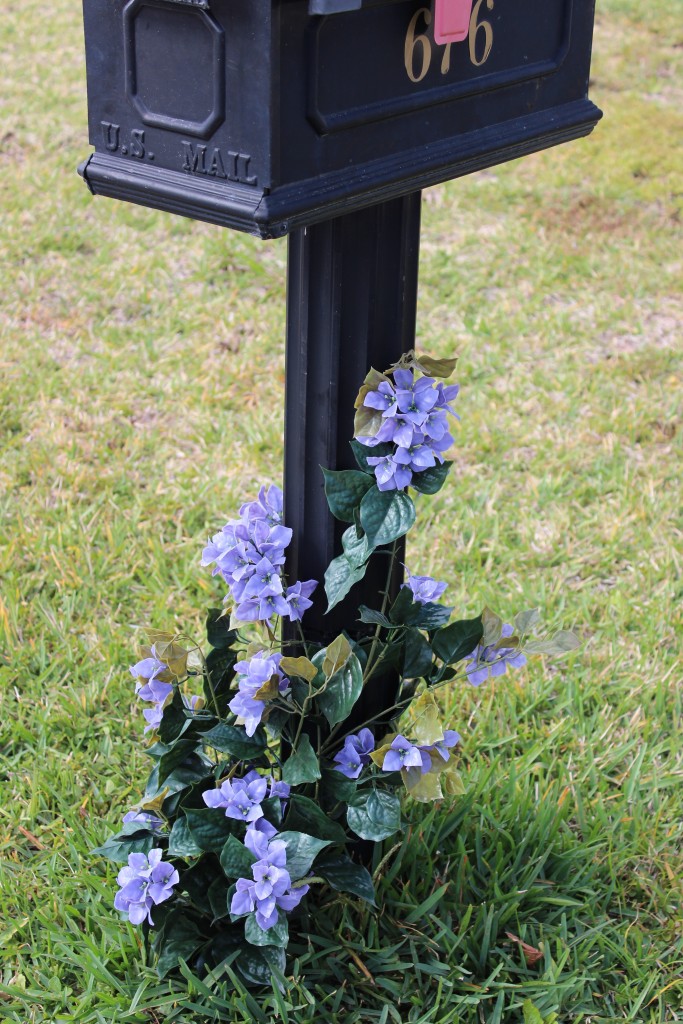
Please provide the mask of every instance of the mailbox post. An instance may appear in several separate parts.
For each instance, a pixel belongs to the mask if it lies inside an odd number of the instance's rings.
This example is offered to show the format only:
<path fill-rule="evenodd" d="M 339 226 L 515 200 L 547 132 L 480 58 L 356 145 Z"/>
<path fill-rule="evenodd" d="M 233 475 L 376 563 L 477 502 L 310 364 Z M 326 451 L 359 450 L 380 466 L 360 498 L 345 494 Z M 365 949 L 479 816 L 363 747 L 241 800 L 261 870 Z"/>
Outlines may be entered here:
<path fill-rule="evenodd" d="M 293 532 L 289 569 L 292 579 L 319 579 L 338 550 L 341 531 L 328 513 L 320 468 L 351 469 L 352 399 L 370 364 L 384 369 L 414 344 L 417 289 L 421 188 L 590 133 L 601 114 L 587 97 L 595 0 L 432 0 L 352 0 L 84 0 L 90 139 L 96 151 L 78 168 L 91 192 L 146 205 L 269 238 L 289 234 L 285 467 L 285 517 Z M 325 619 L 322 586 L 305 625 L 310 637 L 323 640 L 354 626 L 350 602 L 373 604 L 385 581 L 372 573 Z M 400 586 L 400 569 L 391 584 Z"/>

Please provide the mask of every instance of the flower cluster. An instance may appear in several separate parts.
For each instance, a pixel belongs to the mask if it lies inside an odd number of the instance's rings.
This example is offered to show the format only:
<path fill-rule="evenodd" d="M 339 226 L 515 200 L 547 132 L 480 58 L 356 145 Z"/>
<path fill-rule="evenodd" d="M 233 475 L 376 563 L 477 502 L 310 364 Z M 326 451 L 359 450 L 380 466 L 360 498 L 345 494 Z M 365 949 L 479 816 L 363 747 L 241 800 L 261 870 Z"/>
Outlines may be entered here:
<path fill-rule="evenodd" d="M 281 654 L 262 651 L 249 659 L 237 662 L 235 666 L 235 675 L 238 686 L 238 693 L 229 703 L 230 710 L 243 722 L 248 736 L 252 737 L 261 720 L 268 701 L 288 691 L 289 682 L 279 669 Z"/>
<path fill-rule="evenodd" d="M 279 916 L 278 910 L 289 912 L 296 908 L 310 887 L 304 884 L 292 889 L 292 881 L 286 866 L 286 842 L 277 839 L 269 840 L 268 836 L 251 827 L 247 831 L 244 843 L 247 848 L 257 859 L 252 866 L 252 879 L 242 877 L 237 880 L 236 889 L 231 902 L 230 911 L 236 918 L 255 912 L 257 925 L 265 931 L 277 924 Z"/>
<path fill-rule="evenodd" d="M 467 679 L 472 685 L 477 686 L 489 679 L 506 674 L 508 667 L 517 668 L 526 664 L 526 655 L 516 647 L 508 647 L 493 645 L 483 647 L 480 643 L 469 657 L 465 669 Z M 514 631 L 512 625 L 505 623 L 502 627 L 502 638 L 512 637 Z"/>
<path fill-rule="evenodd" d="M 444 461 L 444 453 L 454 442 L 449 430 L 447 414 L 457 415 L 451 406 L 459 391 L 459 385 L 445 385 L 428 376 L 416 377 L 414 370 L 398 369 L 393 372 L 393 383 L 387 379 L 380 382 L 376 390 L 371 390 L 364 396 L 363 405 L 381 412 L 381 425 L 373 434 L 358 436 L 358 440 L 367 446 L 373 447 L 381 443 L 390 443 L 395 446 L 393 451 L 386 455 L 368 458 L 368 464 L 373 466 L 378 489 L 382 491 L 405 488 L 411 483 L 413 476 Z"/>
<path fill-rule="evenodd" d="M 348 735 L 343 746 L 333 759 L 336 763 L 335 768 L 350 779 L 357 779 L 366 765 L 370 763 L 370 756 L 375 746 L 375 741 L 372 733 L 368 728 L 364 728 L 356 735 Z"/>
<path fill-rule="evenodd" d="M 275 615 L 297 621 L 311 605 L 310 597 L 318 581 L 297 582 L 286 589 L 283 581 L 282 568 L 285 561 L 285 551 L 291 541 L 292 530 L 282 525 L 282 491 L 274 484 L 267 489 L 262 486 L 257 500 L 241 506 L 239 519 L 231 520 L 215 535 L 203 551 L 202 565 L 216 564 L 212 574 L 220 574 L 227 583 L 236 606 L 235 616 L 243 621 L 271 621 Z"/>
<path fill-rule="evenodd" d="M 115 908 L 127 914 L 131 923 L 136 925 L 140 924 L 146 919 L 150 925 L 154 925 L 151 915 L 151 908 L 170 898 L 173 894 L 173 887 L 179 883 L 179 872 L 170 864 L 162 860 L 162 849 L 152 849 L 147 857 L 142 853 L 131 853 L 128 857 L 128 866 L 121 869 L 117 877 L 120 888 L 114 899 Z"/>
<path fill-rule="evenodd" d="M 419 745 L 413 744 L 400 733 L 394 738 L 385 754 L 381 770 L 388 771 L 399 771 L 404 769 L 419 768 L 423 775 L 432 769 L 432 754 L 435 754 L 447 762 L 450 757 L 449 750 L 459 742 L 460 736 L 455 730 L 445 730 L 441 741 L 427 745 Z"/>
<path fill-rule="evenodd" d="M 262 776 L 252 768 L 242 779 L 225 780 L 218 788 L 203 793 L 203 799 L 208 807 L 225 809 L 225 816 L 256 826 L 257 830 L 270 836 L 275 835 L 275 829 L 263 817 L 262 803 L 266 798 L 279 797 L 281 801 L 286 801 L 290 794 L 290 787 L 285 783 L 277 780 L 270 776 Z"/>
<path fill-rule="evenodd" d="M 163 820 L 156 815 L 150 812 L 131 810 L 125 814 L 122 820 L 124 825 L 127 824 L 138 825 L 143 828 L 156 832 L 162 829 L 164 824 Z"/>

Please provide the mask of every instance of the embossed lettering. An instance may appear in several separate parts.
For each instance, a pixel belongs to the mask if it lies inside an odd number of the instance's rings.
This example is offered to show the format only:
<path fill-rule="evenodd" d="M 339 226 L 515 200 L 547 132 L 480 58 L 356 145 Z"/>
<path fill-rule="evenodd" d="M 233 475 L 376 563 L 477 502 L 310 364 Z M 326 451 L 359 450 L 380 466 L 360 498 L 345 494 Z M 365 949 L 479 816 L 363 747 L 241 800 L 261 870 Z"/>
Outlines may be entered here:
<path fill-rule="evenodd" d="M 144 147 L 145 135 L 144 130 L 138 129 L 133 129 L 131 132 L 130 155 L 138 159 L 144 159 L 145 155 L 145 145 Z"/>
<path fill-rule="evenodd" d="M 254 186 L 257 185 L 257 177 L 250 173 L 251 155 L 228 150 L 224 157 L 218 147 L 213 148 L 210 158 L 207 161 L 207 147 L 203 145 L 194 146 L 190 141 L 183 140 L 183 158 L 182 169 L 188 173 L 205 175 Z"/>
<path fill-rule="evenodd" d="M 120 125 L 106 121 L 102 121 L 101 123 L 105 148 L 112 153 L 118 150 L 120 138 Z"/>
<path fill-rule="evenodd" d="M 228 177 L 224 167 L 220 151 L 218 148 L 214 148 L 211 164 L 208 170 L 208 174 L 216 177 L 227 178 Z"/>
<path fill-rule="evenodd" d="M 183 169 L 190 173 L 206 173 L 205 158 L 207 146 L 202 145 L 198 145 L 196 152 L 191 142 L 183 141 L 184 153 L 184 158 Z"/>

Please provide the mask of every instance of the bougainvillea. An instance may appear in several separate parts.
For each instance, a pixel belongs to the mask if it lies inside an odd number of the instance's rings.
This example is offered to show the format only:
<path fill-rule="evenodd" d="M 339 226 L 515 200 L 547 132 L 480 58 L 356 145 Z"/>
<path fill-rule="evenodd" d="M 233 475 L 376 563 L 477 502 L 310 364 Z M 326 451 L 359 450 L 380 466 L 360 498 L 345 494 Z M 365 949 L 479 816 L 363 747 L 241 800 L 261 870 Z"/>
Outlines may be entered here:
<path fill-rule="evenodd" d="M 269 983 L 272 968 L 284 969 L 289 935 L 315 889 L 318 904 L 327 893 L 377 903 L 360 840 L 381 843 L 402 828 L 402 798 L 430 801 L 463 792 L 457 768 L 461 736 L 443 717 L 435 691 L 459 677 L 474 686 L 524 664 L 529 653 L 561 653 L 576 646 L 575 635 L 563 631 L 551 639 L 532 639 L 537 613 L 521 612 L 509 625 L 487 609 L 469 618 L 454 618 L 451 607 L 440 602 L 447 584 L 413 571 L 393 598 L 388 587 L 401 553 L 399 543 L 416 520 L 415 498 L 437 492 L 447 479 L 457 385 L 445 384 L 456 362 L 408 355 L 386 372 L 370 371 L 358 394 L 353 449 L 358 469 L 322 472 L 330 513 L 346 524 L 341 552 L 325 571 L 324 588 L 331 609 L 364 577 L 370 558 L 383 557 L 388 580 L 377 609 L 361 605 L 353 627 L 326 644 L 306 639 L 306 615 L 318 582 L 286 579 L 286 553 L 292 534 L 283 522 L 282 492 L 275 484 L 265 488 L 210 540 L 201 559 L 226 585 L 225 606 L 208 612 L 207 649 L 183 635 L 151 631 L 132 669 L 137 697 L 143 701 L 147 752 L 154 764 L 140 805 L 124 814 L 123 828 L 97 851 L 122 866 L 114 906 L 142 928 L 156 953 L 160 975 L 174 969 L 181 957 L 200 969 L 228 958 L 249 984 Z M 384 700 L 376 716 L 364 721 L 357 706 L 363 690 L 381 674 Z M 281 620 L 299 623 L 299 641 L 282 639 Z"/>

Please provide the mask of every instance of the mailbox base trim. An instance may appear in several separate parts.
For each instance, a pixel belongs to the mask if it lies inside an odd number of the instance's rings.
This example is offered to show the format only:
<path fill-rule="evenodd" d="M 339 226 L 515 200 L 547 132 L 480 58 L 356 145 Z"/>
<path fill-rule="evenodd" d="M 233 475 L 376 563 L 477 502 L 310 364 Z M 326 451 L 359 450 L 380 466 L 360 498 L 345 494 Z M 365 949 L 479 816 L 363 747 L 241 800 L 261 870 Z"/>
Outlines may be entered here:
<path fill-rule="evenodd" d="M 462 135 L 450 137 L 435 145 L 423 147 L 267 191 L 237 183 L 208 181 L 177 171 L 126 162 L 120 158 L 96 153 L 78 168 L 91 192 L 156 208 L 268 238 L 284 236 L 294 229 L 317 223 L 457 177 L 589 134 L 603 114 L 591 101 L 585 99 Z"/>

